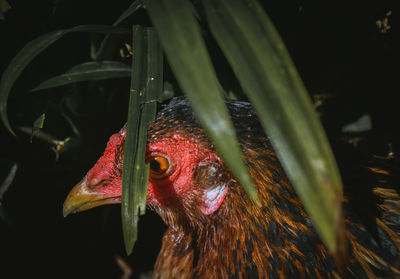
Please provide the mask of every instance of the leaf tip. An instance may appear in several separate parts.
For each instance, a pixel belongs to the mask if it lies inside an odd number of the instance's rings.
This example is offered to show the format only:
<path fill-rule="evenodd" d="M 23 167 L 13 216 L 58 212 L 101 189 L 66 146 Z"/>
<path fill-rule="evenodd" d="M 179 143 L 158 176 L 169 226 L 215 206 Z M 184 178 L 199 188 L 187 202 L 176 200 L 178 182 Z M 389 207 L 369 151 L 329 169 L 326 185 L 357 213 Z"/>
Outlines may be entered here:
<path fill-rule="evenodd" d="M 125 241 L 125 249 L 127 256 L 131 255 L 133 250 L 133 245 L 132 245 L 129 243 L 127 242 L 129 241 Z"/>
<path fill-rule="evenodd" d="M 3 116 L 2 119 L 4 125 L 11 134 L 15 137 L 16 137 L 16 134 L 12 128 L 9 122 L 7 117 L 5 116 Z"/>

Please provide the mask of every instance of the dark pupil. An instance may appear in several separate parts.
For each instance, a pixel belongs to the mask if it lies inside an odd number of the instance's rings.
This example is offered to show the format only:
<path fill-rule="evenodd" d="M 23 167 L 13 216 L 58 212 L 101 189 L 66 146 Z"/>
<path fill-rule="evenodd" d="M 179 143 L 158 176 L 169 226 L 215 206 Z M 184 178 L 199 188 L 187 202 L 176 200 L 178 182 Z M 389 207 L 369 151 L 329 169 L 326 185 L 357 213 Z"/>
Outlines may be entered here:
<path fill-rule="evenodd" d="M 160 171 L 161 167 L 160 163 L 158 161 L 154 160 L 153 159 L 150 163 L 150 166 L 152 170 L 156 171 Z"/>

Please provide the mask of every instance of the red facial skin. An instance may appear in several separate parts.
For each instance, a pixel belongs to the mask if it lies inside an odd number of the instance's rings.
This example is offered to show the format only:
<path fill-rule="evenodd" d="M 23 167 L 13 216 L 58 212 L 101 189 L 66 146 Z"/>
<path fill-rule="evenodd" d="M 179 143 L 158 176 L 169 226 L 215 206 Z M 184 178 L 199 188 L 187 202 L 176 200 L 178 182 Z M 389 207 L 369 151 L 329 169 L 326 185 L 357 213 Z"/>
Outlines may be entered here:
<path fill-rule="evenodd" d="M 193 182 L 193 176 L 199 164 L 205 164 L 212 161 L 217 162 L 221 160 L 215 152 L 204 147 L 199 143 L 188 140 L 185 136 L 176 133 L 169 137 L 164 137 L 159 140 L 152 143 L 148 144 L 146 151 L 146 162 L 150 162 L 154 157 L 159 156 L 166 158 L 170 166 L 163 177 L 155 177 L 150 174 L 147 196 L 147 204 L 156 206 L 167 207 L 177 207 L 182 206 L 184 200 L 197 186 Z M 119 133 L 115 134 L 110 138 L 103 156 L 99 159 L 87 175 L 87 182 L 89 187 L 104 196 L 121 197 L 122 171 L 122 160 L 121 147 L 124 143 L 126 130 L 123 128 Z M 219 195 L 213 200 L 208 199 L 205 193 L 202 198 L 203 204 L 198 207 L 204 215 L 209 215 L 216 211 L 222 203 L 227 193 L 227 189 L 223 189 Z"/>
<path fill-rule="evenodd" d="M 93 190 L 106 196 L 120 197 L 121 193 L 122 175 L 116 171 L 120 165 L 122 169 L 122 162 L 116 162 L 116 157 L 115 155 L 119 147 L 123 143 L 125 136 L 125 128 L 118 133 L 111 136 L 108 142 L 103 156 L 99 158 L 95 165 L 89 171 L 86 176 L 88 187 Z"/>

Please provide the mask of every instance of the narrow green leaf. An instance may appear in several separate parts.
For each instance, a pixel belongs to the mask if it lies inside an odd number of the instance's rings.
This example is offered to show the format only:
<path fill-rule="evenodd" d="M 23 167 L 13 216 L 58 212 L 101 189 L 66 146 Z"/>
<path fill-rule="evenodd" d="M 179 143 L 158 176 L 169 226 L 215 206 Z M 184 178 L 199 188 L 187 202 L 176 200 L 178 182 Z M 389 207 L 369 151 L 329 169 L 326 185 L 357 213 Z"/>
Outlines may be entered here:
<path fill-rule="evenodd" d="M 117 26 L 123 21 L 129 17 L 133 14 L 143 6 L 142 0 L 135 0 L 123 13 L 114 23 L 113 26 Z M 106 35 L 106 36 L 101 43 L 101 44 L 96 54 L 95 59 L 96 61 L 103 60 L 105 55 L 106 49 L 110 39 L 110 35 Z"/>
<path fill-rule="evenodd" d="M 344 243 L 338 243 L 342 228 L 341 198 L 342 192 L 342 182 L 333 155 L 320 122 L 305 88 L 286 49 L 282 40 L 268 17 L 256 0 L 223 0 L 219 1 L 205 0 L 203 2 L 210 27 L 216 39 L 230 63 L 246 94 L 253 104 L 261 121 L 272 141 L 279 157 L 306 209 L 311 216 L 322 239 L 331 251 L 335 251 Z"/>
<path fill-rule="evenodd" d="M 101 62 L 89 62 L 73 66 L 65 73 L 54 77 L 42 82 L 36 87 L 31 91 L 34 91 L 51 88 L 57 87 L 73 83 L 84 81 L 105 80 L 103 79 L 119 78 L 130 77 L 131 73 L 131 67 L 123 63 L 116 61 L 103 61 Z"/>
<path fill-rule="evenodd" d="M 144 0 L 145 4 L 151 19 L 158 32 L 161 41 L 172 69 L 180 85 L 191 104 L 196 115 L 230 170 L 253 200 L 258 200 L 257 194 L 250 176 L 245 165 L 226 106 L 219 88 L 217 78 L 205 46 L 197 21 L 192 13 L 193 9 L 189 1 L 181 0 Z"/>
<path fill-rule="evenodd" d="M 3 208 L 3 197 L 6 191 L 8 190 L 12 183 L 15 177 L 16 173 L 18 169 L 18 164 L 16 163 L 14 163 L 10 170 L 10 171 L 8 175 L 1 185 L 0 188 L 0 219 L 2 219 L 5 223 L 9 223 L 8 217 L 7 217 L 6 213 Z"/>
<path fill-rule="evenodd" d="M 122 34 L 127 33 L 127 29 L 100 25 L 82 25 L 67 29 L 56 31 L 42 35 L 28 43 L 12 60 L 2 75 L 0 82 L 0 116 L 3 123 L 10 132 L 15 135 L 12 129 L 7 116 L 7 100 L 14 83 L 29 63 L 40 53 L 53 43 L 67 34 L 75 32 L 113 33 Z"/>
<path fill-rule="evenodd" d="M 130 97 L 127 126 L 126 137 L 124 148 L 124 161 L 122 183 L 122 205 L 121 209 L 123 230 L 126 250 L 127 254 L 131 254 L 135 242 L 137 238 L 137 226 L 139 218 L 139 214 L 144 214 L 146 205 L 147 187 L 149 172 L 149 166 L 145 162 L 145 156 L 147 140 L 147 131 L 150 122 L 154 121 L 156 114 L 156 109 L 157 101 L 160 97 L 162 93 L 163 71 L 163 56 L 162 49 L 154 30 L 138 26 L 134 26 L 133 35 L 133 43 L 134 53 L 132 67 L 132 76 Z"/>
<path fill-rule="evenodd" d="M 14 163 L 10 170 L 9 174 L 8 175 L 3 182 L 0 187 L 0 203 L 3 199 L 3 197 L 6 191 L 8 190 L 12 183 L 15 177 L 16 173 L 18 169 L 18 164 L 16 163 Z"/>
<path fill-rule="evenodd" d="M 34 122 L 32 127 L 32 131 L 30 141 L 31 143 L 33 138 L 43 127 L 45 118 L 45 113 L 44 113 L 38 117 Z"/>
<path fill-rule="evenodd" d="M 139 9 L 143 6 L 142 0 L 135 0 L 123 13 L 114 23 L 113 26 L 117 26 L 123 21 L 129 17 Z"/>
<path fill-rule="evenodd" d="M 139 208 L 132 205 L 139 202 L 135 198 L 139 195 L 135 195 L 135 189 L 133 173 L 134 173 L 135 163 L 139 134 L 138 135 L 140 116 L 140 92 L 143 92 L 143 86 L 142 81 L 146 72 L 144 54 L 145 44 L 144 40 L 143 29 L 135 26 L 133 30 L 133 44 L 135 48 L 135 54 L 132 59 L 132 71 L 130 95 L 126 133 L 126 137 L 124 145 L 124 157 L 122 181 L 122 200 L 121 204 L 122 224 L 126 251 L 128 255 L 132 252 L 133 246 L 137 238 L 137 227 L 139 211 Z"/>

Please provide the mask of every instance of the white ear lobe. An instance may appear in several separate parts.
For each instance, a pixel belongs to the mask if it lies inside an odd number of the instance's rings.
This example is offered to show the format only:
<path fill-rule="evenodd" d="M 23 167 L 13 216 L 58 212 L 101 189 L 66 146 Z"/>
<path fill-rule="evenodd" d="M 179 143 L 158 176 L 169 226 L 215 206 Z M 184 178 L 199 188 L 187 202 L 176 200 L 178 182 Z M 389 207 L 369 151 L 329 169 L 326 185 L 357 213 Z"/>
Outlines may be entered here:
<path fill-rule="evenodd" d="M 225 186 L 223 185 L 219 185 L 216 187 L 205 191 L 206 200 L 211 202 L 217 199 L 222 193 L 225 188 Z"/>
<path fill-rule="evenodd" d="M 211 188 L 204 191 L 203 199 L 203 203 L 199 208 L 202 212 L 203 214 L 208 215 L 209 215 L 213 213 L 217 210 L 218 210 L 222 203 L 225 197 L 228 190 L 228 189 L 225 184 L 220 184 L 222 185 L 218 185 L 215 187 Z"/>

